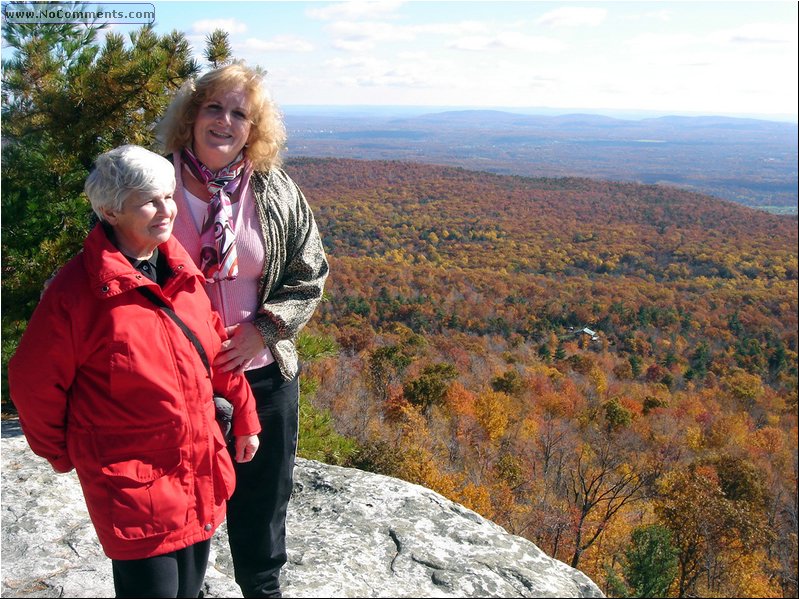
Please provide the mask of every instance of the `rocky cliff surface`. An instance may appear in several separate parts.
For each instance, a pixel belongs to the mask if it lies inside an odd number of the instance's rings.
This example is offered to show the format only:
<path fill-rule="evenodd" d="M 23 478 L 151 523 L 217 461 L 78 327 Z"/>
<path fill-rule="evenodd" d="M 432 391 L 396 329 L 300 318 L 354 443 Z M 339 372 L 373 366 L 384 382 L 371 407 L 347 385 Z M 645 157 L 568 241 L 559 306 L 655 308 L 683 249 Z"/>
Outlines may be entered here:
<path fill-rule="evenodd" d="M 425 488 L 396 479 L 299 459 L 288 517 L 288 566 L 283 570 L 284 595 L 294 597 L 603 597 L 589 577 L 546 555 L 528 540 L 509 534 L 499 526 Z M 15 420 L 2 423 L 2 597 L 113 597 L 110 564 L 97 542 L 74 472 L 63 476 L 53 472 L 47 463 L 30 452 Z M 205 590 L 206 597 L 242 597 L 234 581 L 224 525 L 214 537 Z"/>

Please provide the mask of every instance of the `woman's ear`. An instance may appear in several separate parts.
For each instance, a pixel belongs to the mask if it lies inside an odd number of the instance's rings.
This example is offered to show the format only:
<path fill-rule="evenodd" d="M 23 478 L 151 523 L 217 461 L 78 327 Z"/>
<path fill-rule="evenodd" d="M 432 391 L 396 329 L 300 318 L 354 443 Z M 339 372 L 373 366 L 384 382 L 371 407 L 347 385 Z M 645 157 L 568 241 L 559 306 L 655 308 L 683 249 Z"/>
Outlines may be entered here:
<path fill-rule="evenodd" d="M 106 206 L 101 207 L 101 211 L 103 215 L 103 219 L 111 225 L 114 226 L 118 223 L 117 211 L 113 210 Z"/>

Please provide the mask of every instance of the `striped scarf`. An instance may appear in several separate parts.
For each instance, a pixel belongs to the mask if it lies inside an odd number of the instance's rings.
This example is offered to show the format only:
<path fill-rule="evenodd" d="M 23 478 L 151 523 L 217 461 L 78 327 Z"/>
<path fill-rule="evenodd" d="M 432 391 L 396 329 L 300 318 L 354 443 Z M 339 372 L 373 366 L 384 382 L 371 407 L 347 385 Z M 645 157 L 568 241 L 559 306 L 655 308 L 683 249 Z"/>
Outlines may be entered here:
<path fill-rule="evenodd" d="M 214 173 L 199 160 L 188 147 L 184 147 L 180 156 L 194 177 L 200 182 L 205 184 L 211 196 L 207 213 L 200 231 L 201 244 L 200 269 L 208 283 L 214 283 L 221 280 L 234 280 L 238 274 L 238 264 L 232 220 L 232 210 L 229 195 L 236 192 L 242 182 L 242 173 L 249 164 L 242 151 L 231 163 Z"/>

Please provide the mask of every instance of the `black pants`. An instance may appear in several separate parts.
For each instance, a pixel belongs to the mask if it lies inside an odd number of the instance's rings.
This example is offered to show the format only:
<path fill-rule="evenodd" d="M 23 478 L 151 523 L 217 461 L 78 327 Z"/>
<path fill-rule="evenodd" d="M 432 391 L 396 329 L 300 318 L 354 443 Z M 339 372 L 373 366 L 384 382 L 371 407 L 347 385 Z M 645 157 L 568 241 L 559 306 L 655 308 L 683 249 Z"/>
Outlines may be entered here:
<path fill-rule="evenodd" d="M 299 377 L 287 382 L 281 377 L 277 363 L 245 373 L 255 396 L 261 428 L 259 448 L 253 460 L 247 463 L 236 463 L 236 489 L 227 507 L 227 525 L 236 581 L 241 588 L 244 597 L 276 596 L 280 588 L 279 578 L 280 570 L 287 560 L 285 537 L 286 512 L 293 485 L 293 474 L 298 432 Z"/>
<path fill-rule="evenodd" d="M 149 558 L 134 560 L 111 560 L 116 597 L 145 598 L 197 598 L 202 587 L 208 561 L 211 540 L 209 539 L 177 551 Z"/>

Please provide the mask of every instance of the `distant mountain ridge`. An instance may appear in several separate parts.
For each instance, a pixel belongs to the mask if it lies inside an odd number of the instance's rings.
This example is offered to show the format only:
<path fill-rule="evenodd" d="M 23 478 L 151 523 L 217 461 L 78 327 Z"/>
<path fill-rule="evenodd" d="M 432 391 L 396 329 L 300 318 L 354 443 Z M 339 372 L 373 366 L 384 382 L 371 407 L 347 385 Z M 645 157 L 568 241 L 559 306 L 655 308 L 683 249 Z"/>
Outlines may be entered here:
<path fill-rule="evenodd" d="M 603 237 L 602 231 L 613 231 L 616 226 L 644 227 L 658 231 L 677 228 L 685 235 L 695 235 L 697 244 L 709 236 L 723 236 L 723 243 L 733 243 L 735 237 L 747 238 L 753 244 L 771 244 L 775 250 L 780 248 L 781 240 L 797 240 L 796 225 L 788 219 L 758 211 L 713 197 L 679 189 L 634 183 L 611 182 L 579 177 L 526 177 L 502 175 L 469 169 L 402 161 L 311 158 L 291 158 L 285 167 L 309 196 L 322 205 L 345 209 L 342 198 L 379 197 L 382 205 L 370 206 L 370 212 L 394 219 L 412 217 L 411 210 L 431 215 L 424 207 L 437 206 L 438 226 L 458 226 L 459 221 L 477 223 L 520 234 L 516 242 L 529 237 L 558 236 L 578 230 L 593 230 L 596 241 L 602 241 L 609 250 L 615 241 L 614 236 Z M 553 230 L 549 221 L 562 223 L 558 230 Z M 636 238 L 643 240 L 644 232 L 636 229 Z"/>
<path fill-rule="evenodd" d="M 286 120 L 289 131 L 289 156 L 352 158 L 367 160 L 396 159 L 463 167 L 497 173 L 530 176 L 572 176 L 675 186 L 704 193 L 746 205 L 796 214 L 797 204 L 797 131 L 796 124 L 753 119 L 710 116 L 689 117 L 675 116 L 628 120 L 593 114 L 532 115 L 495 110 L 456 110 L 395 117 L 389 116 L 288 114 Z"/>
<path fill-rule="evenodd" d="M 679 126 L 689 128 L 718 127 L 740 128 L 747 127 L 778 132 L 785 132 L 795 128 L 795 124 L 750 118 L 715 116 L 689 116 L 671 115 L 632 120 L 589 113 L 567 113 L 560 115 L 533 115 L 497 110 L 455 110 L 442 112 L 427 113 L 419 116 L 396 119 L 397 123 L 411 123 L 415 121 L 440 122 L 457 122 L 465 124 L 480 126 L 503 123 L 518 125 L 539 126 L 559 125 L 576 123 L 591 126 L 625 127 L 632 129 L 639 128 L 643 129 L 653 126 Z M 478 119 L 487 119 L 482 122 Z"/>

